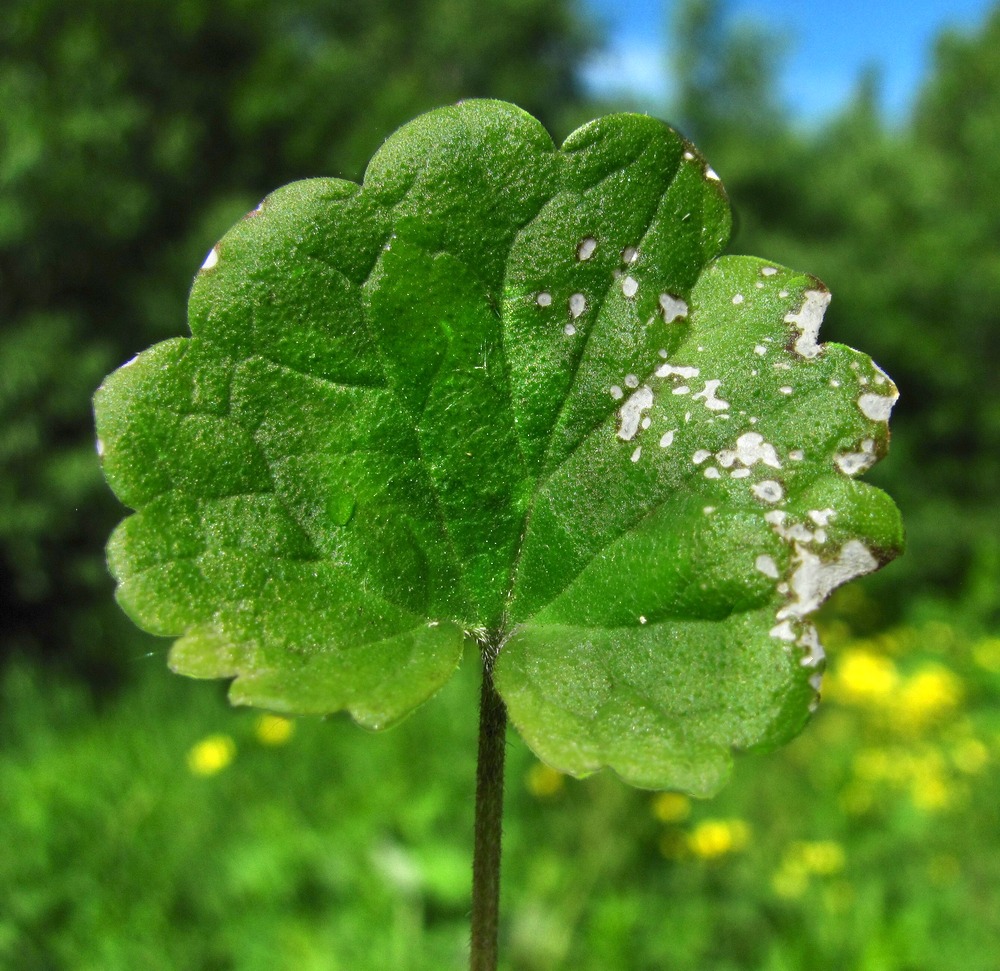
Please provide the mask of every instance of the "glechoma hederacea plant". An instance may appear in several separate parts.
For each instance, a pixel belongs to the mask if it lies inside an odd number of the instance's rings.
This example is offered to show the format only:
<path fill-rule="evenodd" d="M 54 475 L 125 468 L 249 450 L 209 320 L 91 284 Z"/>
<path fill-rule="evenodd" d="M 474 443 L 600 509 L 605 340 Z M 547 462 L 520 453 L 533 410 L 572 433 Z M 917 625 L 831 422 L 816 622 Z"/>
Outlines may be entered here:
<path fill-rule="evenodd" d="M 507 717 L 542 761 L 578 777 L 608 766 L 633 785 L 710 795 L 725 781 L 733 749 L 774 747 L 800 731 L 818 697 L 824 654 L 809 618 L 836 586 L 885 564 L 902 550 L 902 523 L 890 498 L 857 478 L 885 454 L 896 388 L 868 356 L 817 338 L 830 295 L 819 280 L 758 258 L 723 255 L 731 214 L 720 179 L 692 145 L 667 125 L 639 114 L 606 116 L 575 131 L 558 149 L 536 120 L 508 103 L 475 100 L 423 115 L 390 137 L 369 165 L 362 185 L 329 178 L 294 183 L 269 195 L 212 249 L 193 283 L 188 336 L 158 344 L 110 375 L 95 398 L 100 449 L 108 482 L 132 513 L 113 534 L 108 551 L 122 606 L 144 629 L 173 637 L 171 668 L 193 677 L 232 678 L 231 700 L 291 714 L 346 712 L 368 728 L 389 727 L 432 696 L 474 644 L 484 670 L 472 966 L 494 967 L 503 741 Z"/>

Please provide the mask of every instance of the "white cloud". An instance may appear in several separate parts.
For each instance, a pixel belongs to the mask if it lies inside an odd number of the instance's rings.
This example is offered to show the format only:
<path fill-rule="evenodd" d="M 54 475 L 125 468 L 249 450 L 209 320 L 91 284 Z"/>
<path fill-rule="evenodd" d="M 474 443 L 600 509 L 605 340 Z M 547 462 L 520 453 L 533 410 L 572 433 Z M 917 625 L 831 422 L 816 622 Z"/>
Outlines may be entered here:
<path fill-rule="evenodd" d="M 667 55 L 663 45 L 624 41 L 609 47 L 584 63 L 581 72 L 584 83 L 595 96 L 602 97 L 611 97 L 627 95 L 662 105 L 668 100 L 670 85 L 667 63 Z"/>

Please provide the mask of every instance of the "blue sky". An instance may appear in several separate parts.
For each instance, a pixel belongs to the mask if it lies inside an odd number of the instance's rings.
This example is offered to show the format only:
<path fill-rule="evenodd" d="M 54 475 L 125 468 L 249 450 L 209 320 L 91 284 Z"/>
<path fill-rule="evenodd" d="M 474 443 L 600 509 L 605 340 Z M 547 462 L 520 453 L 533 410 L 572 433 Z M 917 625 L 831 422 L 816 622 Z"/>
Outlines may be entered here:
<path fill-rule="evenodd" d="M 945 25 L 971 30 L 981 23 L 994 2 L 988 0 L 761 0 L 730 0 L 729 6 L 734 16 L 751 18 L 786 40 L 786 53 L 781 77 L 784 102 L 806 124 L 832 113 L 850 97 L 862 68 L 873 64 L 881 70 L 883 103 L 891 118 L 903 115 L 927 70 L 934 38 Z M 607 28 L 608 50 L 586 68 L 585 76 L 596 92 L 632 91 L 653 108 L 664 104 L 670 95 L 666 55 L 669 45 L 668 25 L 674 0 L 582 0 Z"/>

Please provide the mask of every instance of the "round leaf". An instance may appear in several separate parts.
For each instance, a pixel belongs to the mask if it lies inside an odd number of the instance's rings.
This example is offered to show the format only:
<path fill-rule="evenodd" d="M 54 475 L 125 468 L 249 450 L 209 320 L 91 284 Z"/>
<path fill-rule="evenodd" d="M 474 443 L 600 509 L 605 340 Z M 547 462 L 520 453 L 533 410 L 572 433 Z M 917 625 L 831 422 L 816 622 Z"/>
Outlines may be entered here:
<path fill-rule="evenodd" d="M 855 479 L 885 453 L 895 387 L 864 354 L 816 340 L 829 294 L 815 279 L 754 258 L 721 256 L 731 222 L 720 180 L 693 147 L 668 126 L 642 115 L 612 115 L 582 127 L 557 149 L 537 121 L 511 105 L 480 100 L 430 112 L 394 134 L 371 162 L 362 186 L 328 178 L 296 183 L 273 193 L 211 250 L 189 300 L 191 337 L 157 345 L 109 377 L 95 399 L 100 449 L 108 481 L 135 511 L 111 537 L 109 557 L 122 605 L 146 629 L 178 638 L 170 655 L 175 670 L 198 677 L 234 677 L 232 699 L 288 712 L 348 711 L 366 726 L 381 727 L 406 715 L 449 678 L 469 637 L 497 652 L 494 677 L 515 725 L 542 759 L 578 776 L 609 765 L 634 785 L 712 792 L 726 776 L 731 749 L 773 745 L 798 731 L 816 698 L 823 654 L 808 618 L 836 586 L 893 558 L 903 547 L 899 515 L 887 496 Z"/>

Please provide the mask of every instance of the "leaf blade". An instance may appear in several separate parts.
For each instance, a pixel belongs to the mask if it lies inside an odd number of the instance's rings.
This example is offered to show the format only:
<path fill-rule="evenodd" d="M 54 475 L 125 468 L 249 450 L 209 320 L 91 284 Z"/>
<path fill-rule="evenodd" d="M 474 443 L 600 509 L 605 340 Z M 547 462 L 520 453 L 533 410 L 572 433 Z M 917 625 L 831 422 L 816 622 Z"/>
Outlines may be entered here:
<path fill-rule="evenodd" d="M 109 378 L 94 400 L 108 483 L 137 511 L 113 536 L 108 553 L 122 604 L 144 627 L 178 637 L 171 663 L 192 676 L 235 677 L 233 699 L 293 711 L 348 710 L 364 724 L 390 724 L 430 696 L 453 670 L 465 639 L 503 643 L 495 674 L 514 721 L 542 756 L 576 774 L 610 765 L 635 784 L 709 791 L 725 776 L 730 748 L 770 744 L 802 725 L 814 696 L 821 655 L 807 618 L 836 585 L 892 559 L 903 548 L 898 513 L 882 494 L 853 480 L 886 452 L 894 387 L 866 356 L 817 339 L 829 294 L 816 279 L 749 257 L 720 257 L 731 224 L 722 184 L 695 149 L 666 125 L 643 116 L 614 115 L 578 129 L 558 150 L 534 118 L 499 102 L 469 102 L 422 116 L 391 137 L 372 161 L 361 186 L 326 178 L 293 184 L 273 194 L 215 246 L 195 281 L 189 306 L 192 337 L 160 344 Z M 596 715 L 579 672 L 612 668 L 631 656 Z M 720 645 L 738 635 L 742 645 L 724 665 Z M 658 680 L 667 670 L 677 686 L 671 695 Z"/>

